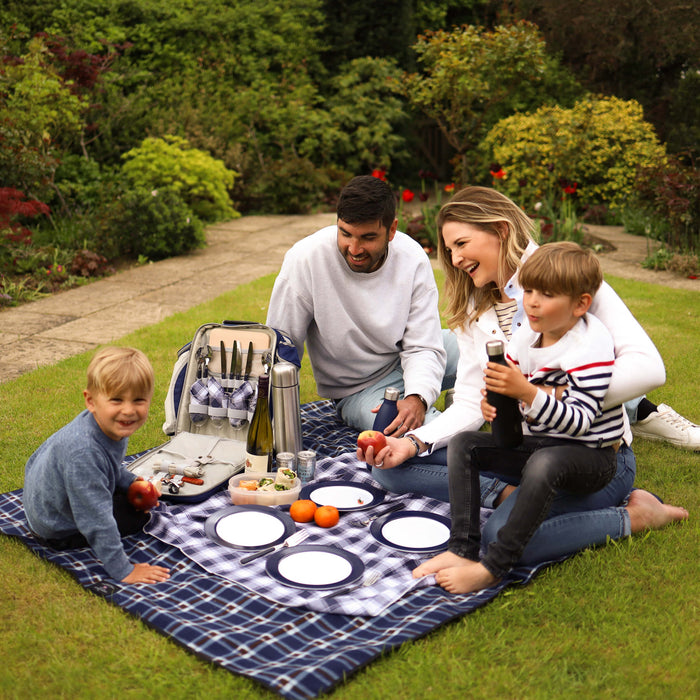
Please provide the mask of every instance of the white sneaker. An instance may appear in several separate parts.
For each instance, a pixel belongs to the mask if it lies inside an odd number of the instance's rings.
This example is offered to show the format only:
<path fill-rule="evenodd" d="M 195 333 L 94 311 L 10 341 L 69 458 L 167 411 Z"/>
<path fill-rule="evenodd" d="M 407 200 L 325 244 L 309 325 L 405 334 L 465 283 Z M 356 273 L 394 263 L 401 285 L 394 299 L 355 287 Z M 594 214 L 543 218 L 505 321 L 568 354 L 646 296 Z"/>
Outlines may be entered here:
<path fill-rule="evenodd" d="M 651 440 L 666 441 L 681 448 L 698 451 L 700 450 L 700 426 L 694 424 L 679 414 L 667 405 L 661 404 L 648 417 L 631 425 L 634 436 Z"/>

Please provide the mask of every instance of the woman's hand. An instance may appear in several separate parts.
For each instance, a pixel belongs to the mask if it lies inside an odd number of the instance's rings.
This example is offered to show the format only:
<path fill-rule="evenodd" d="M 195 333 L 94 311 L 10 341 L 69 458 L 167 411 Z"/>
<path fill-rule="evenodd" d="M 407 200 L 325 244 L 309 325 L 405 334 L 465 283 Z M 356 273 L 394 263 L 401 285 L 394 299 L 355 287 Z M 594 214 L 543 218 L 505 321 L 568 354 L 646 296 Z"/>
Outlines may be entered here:
<path fill-rule="evenodd" d="M 495 419 L 496 415 L 496 408 L 489 403 L 487 399 L 487 392 L 485 388 L 481 390 L 482 397 L 481 404 L 480 403 L 481 408 L 482 416 L 485 421 L 491 423 Z"/>
<path fill-rule="evenodd" d="M 358 460 L 366 462 L 370 466 L 376 467 L 382 469 L 388 469 L 396 467 L 415 455 L 416 451 L 415 445 L 409 440 L 405 438 L 400 438 L 386 437 L 387 446 L 382 449 L 375 455 L 372 446 L 364 453 L 358 447 L 357 454 Z"/>

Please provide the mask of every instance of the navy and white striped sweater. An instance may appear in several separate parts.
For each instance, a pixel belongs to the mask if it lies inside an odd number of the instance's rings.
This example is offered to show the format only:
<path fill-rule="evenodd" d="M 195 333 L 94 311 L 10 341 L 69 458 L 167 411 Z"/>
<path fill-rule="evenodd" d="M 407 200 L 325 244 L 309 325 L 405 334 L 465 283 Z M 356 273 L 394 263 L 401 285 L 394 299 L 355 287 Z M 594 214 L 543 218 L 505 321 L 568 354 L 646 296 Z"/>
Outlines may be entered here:
<path fill-rule="evenodd" d="M 524 432 L 534 435 L 546 434 L 550 437 L 558 437 L 577 440 L 591 447 L 604 447 L 618 443 L 624 432 L 624 409 L 621 405 L 602 410 L 602 404 L 609 385 L 615 358 L 613 340 L 607 328 L 592 314 L 588 313 L 555 344 L 547 347 L 534 347 L 540 336 L 525 325 L 514 333 L 507 349 L 507 357 L 516 364 L 532 384 L 549 386 L 568 385 L 560 400 L 544 391 L 539 391 L 530 407 L 520 404 L 525 419 Z"/>

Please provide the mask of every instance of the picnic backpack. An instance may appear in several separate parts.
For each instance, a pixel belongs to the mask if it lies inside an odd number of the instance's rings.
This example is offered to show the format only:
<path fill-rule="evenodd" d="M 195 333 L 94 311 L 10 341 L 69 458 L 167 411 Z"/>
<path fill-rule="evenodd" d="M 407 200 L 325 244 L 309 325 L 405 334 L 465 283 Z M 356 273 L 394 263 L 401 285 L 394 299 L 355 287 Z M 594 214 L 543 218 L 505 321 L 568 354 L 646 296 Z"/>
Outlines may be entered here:
<path fill-rule="evenodd" d="M 257 378 L 280 362 L 287 362 L 299 368 L 300 362 L 296 348 L 290 338 L 281 331 L 259 323 L 232 321 L 208 323 L 198 327 L 192 340 L 178 350 L 165 402 L 165 419 L 163 430 L 170 440 L 139 457 L 127 466 L 131 471 L 147 479 L 159 474 L 163 481 L 162 499 L 183 502 L 195 502 L 203 500 L 226 484 L 230 478 L 244 469 L 247 433 L 257 398 Z"/>

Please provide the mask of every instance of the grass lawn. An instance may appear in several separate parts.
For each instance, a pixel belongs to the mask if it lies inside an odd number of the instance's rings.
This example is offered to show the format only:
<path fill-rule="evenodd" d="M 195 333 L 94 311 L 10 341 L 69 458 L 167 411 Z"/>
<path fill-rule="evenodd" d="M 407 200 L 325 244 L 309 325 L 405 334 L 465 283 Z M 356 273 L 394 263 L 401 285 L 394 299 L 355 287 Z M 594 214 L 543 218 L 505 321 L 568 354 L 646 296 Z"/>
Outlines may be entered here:
<path fill-rule="evenodd" d="M 530 586 L 510 588 L 487 606 L 385 656 L 359 672 L 331 694 L 339 700 L 400 697 L 407 698 L 689 698 L 700 697 L 699 558 L 700 455 L 640 440 L 634 442 L 638 466 L 637 484 L 690 511 L 690 521 L 582 553 L 542 573 Z M 40 559 L 13 539 L 0 536 L 0 587 L 2 591 L 0 697 L 5 698 L 232 698 L 273 698 L 277 696 L 253 682 L 199 660 L 127 614 L 82 589 L 65 571 Z M 81 392 L 90 353 L 38 370 L 0 386 L 0 492 L 21 488 L 26 459 L 48 435 L 72 419 L 83 407 Z M 648 331 L 666 360 L 667 385 L 649 396 L 658 403 L 665 402 L 696 422 L 700 419 L 700 330 L 698 294 L 614 278 L 610 281 Z M 264 320 L 274 275 L 229 292 L 211 302 L 130 335 L 119 342 L 144 349 L 154 363 L 157 387 L 148 424 L 131 439 L 130 453 L 162 443 L 163 402 L 177 348 L 191 339 L 198 324 L 228 318 Z M 302 402 L 317 399 L 307 360 L 302 367 Z"/>

